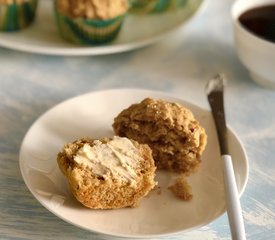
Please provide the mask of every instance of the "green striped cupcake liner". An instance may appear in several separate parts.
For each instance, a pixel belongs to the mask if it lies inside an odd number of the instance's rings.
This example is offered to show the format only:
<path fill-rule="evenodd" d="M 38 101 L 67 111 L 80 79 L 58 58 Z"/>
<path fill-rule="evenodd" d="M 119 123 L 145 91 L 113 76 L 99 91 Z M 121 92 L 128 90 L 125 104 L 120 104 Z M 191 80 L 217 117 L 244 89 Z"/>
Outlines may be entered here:
<path fill-rule="evenodd" d="M 39 0 L 29 0 L 19 4 L 14 3 L 10 4 L 6 4 L 0 3 L 0 30 L 3 31 L 14 31 L 22 29 L 26 27 L 32 23 L 35 17 L 36 10 L 37 6 L 37 1 Z"/>
<path fill-rule="evenodd" d="M 90 19 L 78 18 L 71 18 L 63 14 L 56 9 L 55 10 L 56 20 L 59 31 L 62 37 L 66 40 L 73 43 L 81 44 L 85 44 L 89 45 L 106 43 L 111 41 L 117 36 L 119 32 L 124 19 L 125 15 L 122 15 L 111 19 L 105 20 Z"/>
<path fill-rule="evenodd" d="M 141 14 L 154 13 L 159 13 L 164 12 L 169 10 L 178 8 L 183 7 L 185 6 L 188 0 L 129 0 L 129 3 L 131 7 L 130 10 L 131 13 Z"/>

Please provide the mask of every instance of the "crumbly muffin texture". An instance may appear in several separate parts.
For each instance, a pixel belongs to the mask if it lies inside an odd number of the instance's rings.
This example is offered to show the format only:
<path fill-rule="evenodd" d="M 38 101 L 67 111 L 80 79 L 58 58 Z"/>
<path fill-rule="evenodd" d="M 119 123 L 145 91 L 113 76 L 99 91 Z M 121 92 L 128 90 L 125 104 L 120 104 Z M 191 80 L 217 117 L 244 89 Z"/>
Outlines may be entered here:
<path fill-rule="evenodd" d="M 129 207 L 137 207 L 140 201 L 156 184 L 154 180 L 155 174 L 155 167 L 151 149 L 147 146 L 128 139 L 115 136 L 116 137 L 97 140 L 87 138 L 83 138 L 67 144 L 64 147 L 57 157 L 59 167 L 68 180 L 72 192 L 78 201 L 87 207 L 95 209 L 111 209 Z"/>
<path fill-rule="evenodd" d="M 167 169 L 178 172 L 183 173 L 187 175 L 193 172 L 196 172 L 201 162 L 201 156 L 205 148 L 207 140 L 207 136 L 204 129 L 194 117 L 192 112 L 179 104 L 155 99 L 147 98 L 139 103 L 133 104 L 123 111 L 114 119 L 113 128 L 116 134 L 123 137 L 127 137 L 135 140 L 141 143 L 149 145 L 153 152 L 153 158 L 158 169 Z"/>
<path fill-rule="evenodd" d="M 74 17 L 75 18 L 80 17 L 88 19 L 102 19 L 100 20 L 110 19 L 126 13 L 128 9 L 128 0 L 56 0 L 57 8 L 60 11 L 65 15 L 70 17 Z"/>

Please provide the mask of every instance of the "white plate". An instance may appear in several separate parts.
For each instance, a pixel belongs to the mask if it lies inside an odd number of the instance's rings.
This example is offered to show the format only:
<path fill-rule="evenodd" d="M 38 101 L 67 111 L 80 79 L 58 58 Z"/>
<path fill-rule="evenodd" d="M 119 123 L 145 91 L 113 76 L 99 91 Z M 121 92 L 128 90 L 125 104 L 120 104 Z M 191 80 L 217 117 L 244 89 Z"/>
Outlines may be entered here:
<path fill-rule="evenodd" d="M 20 166 L 23 178 L 27 186 L 40 203 L 57 216 L 70 223 L 85 229 L 110 235 L 128 237 L 155 237 L 175 233 L 188 231 L 202 226 L 209 223 L 225 212 L 225 201 L 220 154 L 214 125 L 210 112 L 183 100 L 167 96 L 163 93 L 144 90 L 116 89 L 90 93 L 76 97 L 64 102 L 49 110 L 34 123 L 26 135 L 21 147 L 20 156 Z M 128 106 L 145 98 L 145 97 L 160 98 L 179 103 L 191 109 L 208 134 L 208 142 L 207 147 L 203 155 L 202 164 L 199 172 L 189 177 L 189 181 L 193 188 L 194 198 L 189 202 L 184 202 L 175 198 L 167 187 L 174 182 L 175 175 L 167 172 L 157 172 L 157 180 L 161 189 L 161 195 L 156 191 L 152 191 L 149 196 L 143 199 L 139 207 L 131 209 L 107 210 L 92 210 L 84 207 L 76 201 L 67 187 L 66 180 L 62 175 L 57 165 L 56 156 L 64 144 L 84 136 L 90 136 L 94 138 L 100 138 L 113 135 L 111 126 L 114 118 L 120 111 Z M 243 193 L 248 177 L 248 164 L 245 152 L 240 142 L 233 131 L 229 129 L 229 144 L 232 155 L 239 193 Z"/>
<path fill-rule="evenodd" d="M 53 0 L 40 0 L 38 5 L 37 18 L 31 26 L 21 31 L 9 33 L 5 32 L 0 32 L 0 46 L 13 49 L 35 53 L 49 54 L 54 55 L 94 55 L 107 54 L 127 51 L 139 48 L 153 43 L 185 23 L 196 13 L 204 0 L 188 0 L 186 7 L 180 9 L 174 12 L 172 11 L 159 14 L 155 14 L 140 16 L 129 15 L 126 19 L 119 35 L 115 41 L 107 45 L 97 46 L 79 46 L 68 43 L 61 38 L 58 32 L 53 11 Z"/>

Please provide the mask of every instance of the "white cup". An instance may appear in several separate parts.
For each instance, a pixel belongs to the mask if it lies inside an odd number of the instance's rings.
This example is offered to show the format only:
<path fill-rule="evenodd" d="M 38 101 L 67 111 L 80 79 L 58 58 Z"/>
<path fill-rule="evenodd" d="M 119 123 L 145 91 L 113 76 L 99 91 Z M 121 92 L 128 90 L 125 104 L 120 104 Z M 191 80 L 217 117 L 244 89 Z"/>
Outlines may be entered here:
<path fill-rule="evenodd" d="M 269 88 L 275 89 L 275 43 L 265 40 L 257 36 L 250 32 L 240 23 L 239 19 L 240 15 L 250 9 L 257 7 L 271 5 L 275 5 L 275 0 L 239 0 L 234 3 L 231 13 L 233 22 L 234 32 L 235 44 L 239 58 L 244 65 L 248 69 L 253 80 L 262 86 Z"/>

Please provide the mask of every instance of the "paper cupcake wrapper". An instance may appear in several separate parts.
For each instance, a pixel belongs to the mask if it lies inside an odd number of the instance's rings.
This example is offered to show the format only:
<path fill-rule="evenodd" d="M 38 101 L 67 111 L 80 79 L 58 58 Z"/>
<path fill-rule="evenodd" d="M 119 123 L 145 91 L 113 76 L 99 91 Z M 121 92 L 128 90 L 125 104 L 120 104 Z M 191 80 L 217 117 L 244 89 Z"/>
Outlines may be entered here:
<path fill-rule="evenodd" d="M 129 0 L 130 5 L 131 7 L 129 12 L 141 14 L 144 13 L 160 13 L 169 10 L 185 6 L 188 0 Z"/>
<path fill-rule="evenodd" d="M 187 5 L 188 0 L 171 0 L 171 7 L 174 8 L 179 8 L 183 7 Z"/>
<path fill-rule="evenodd" d="M 71 18 L 64 15 L 56 10 L 56 18 L 59 31 L 61 35 L 64 39 L 73 43 L 82 44 L 100 44 L 109 42 L 113 40 L 117 35 L 120 30 L 122 24 L 124 19 L 124 15 L 119 16 L 115 18 L 106 20 L 95 20 L 79 18 Z"/>
<path fill-rule="evenodd" d="M 1 4 L 0 2 L 0 30 L 3 31 L 14 31 L 22 29 L 26 27 L 31 23 L 32 23 L 35 17 L 36 10 L 37 6 L 37 0 L 31 0 L 24 2 L 21 4 L 11 3 L 13 4 Z"/>

